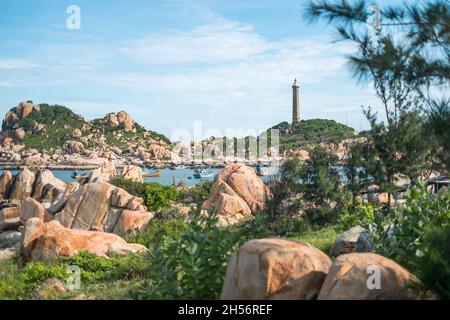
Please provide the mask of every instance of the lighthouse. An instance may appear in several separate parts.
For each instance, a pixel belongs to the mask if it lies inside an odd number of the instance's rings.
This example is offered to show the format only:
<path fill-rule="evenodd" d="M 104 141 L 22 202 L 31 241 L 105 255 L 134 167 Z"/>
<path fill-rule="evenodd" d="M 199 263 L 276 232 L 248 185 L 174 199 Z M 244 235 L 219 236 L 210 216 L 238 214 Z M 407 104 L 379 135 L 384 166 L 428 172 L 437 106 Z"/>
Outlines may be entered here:
<path fill-rule="evenodd" d="M 292 84 L 293 92 L 293 105 L 292 120 L 292 124 L 295 124 L 299 122 L 300 120 L 300 90 L 299 92 L 300 87 L 299 82 L 298 84 L 297 79 L 295 79 L 293 85 Z"/>

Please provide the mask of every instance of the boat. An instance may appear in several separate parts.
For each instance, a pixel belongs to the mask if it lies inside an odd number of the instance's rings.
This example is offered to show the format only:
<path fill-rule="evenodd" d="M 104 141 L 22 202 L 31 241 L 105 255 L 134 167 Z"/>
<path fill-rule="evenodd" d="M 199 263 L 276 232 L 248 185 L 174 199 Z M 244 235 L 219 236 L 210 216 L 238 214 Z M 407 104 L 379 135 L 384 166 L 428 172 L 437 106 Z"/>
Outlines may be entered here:
<path fill-rule="evenodd" d="M 197 179 L 206 178 L 212 178 L 214 173 L 206 169 L 195 169 L 194 172 L 193 177 Z"/>
<path fill-rule="evenodd" d="M 79 179 L 87 177 L 87 175 L 83 175 L 76 171 L 73 171 L 71 175 L 71 178 L 74 179 Z"/>
<path fill-rule="evenodd" d="M 143 173 L 143 177 L 145 178 L 146 177 L 157 177 L 161 176 L 161 172 L 158 170 L 155 171 L 146 173 Z"/>
<path fill-rule="evenodd" d="M 264 169 L 259 165 L 257 165 L 256 168 L 256 174 L 259 176 L 266 176 L 270 175 L 269 171 L 268 169 Z"/>

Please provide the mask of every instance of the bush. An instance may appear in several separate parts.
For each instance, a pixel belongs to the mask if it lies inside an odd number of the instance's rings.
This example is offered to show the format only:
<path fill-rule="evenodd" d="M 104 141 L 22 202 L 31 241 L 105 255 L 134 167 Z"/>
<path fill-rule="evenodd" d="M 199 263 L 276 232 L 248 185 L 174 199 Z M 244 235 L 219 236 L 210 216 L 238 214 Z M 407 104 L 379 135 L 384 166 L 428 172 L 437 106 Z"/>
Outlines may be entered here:
<path fill-rule="evenodd" d="M 146 184 L 145 189 L 145 196 L 146 204 L 149 210 L 156 211 L 162 208 L 169 207 L 172 201 L 175 201 L 177 198 L 177 192 L 175 188 L 171 186 L 165 186 L 155 182 L 151 182 Z"/>
<path fill-rule="evenodd" d="M 130 254 L 123 256 L 114 255 L 109 258 L 100 257 L 86 251 L 82 251 L 74 257 L 60 257 L 59 263 L 66 266 L 78 266 L 80 269 L 82 283 L 86 284 L 102 282 L 102 281 L 123 280 L 131 279 L 141 276 L 145 276 L 148 268 L 146 260 L 142 254 Z"/>
<path fill-rule="evenodd" d="M 418 188 L 414 188 L 408 191 L 406 197 L 406 204 L 391 209 L 386 217 L 380 216 L 376 217 L 376 224 L 368 226 L 374 242 L 375 249 L 384 255 L 393 259 L 411 269 L 415 269 L 417 260 L 423 253 L 421 248 L 424 244 L 424 239 L 426 228 L 447 228 L 450 224 L 450 194 L 449 190 L 442 189 L 438 194 L 429 194 L 426 185 Z"/>
<path fill-rule="evenodd" d="M 375 222 L 374 208 L 370 205 L 359 204 L 355 207 L 351 206 L 344 211 L 338 219 L 338 223 L 346 230 L 358 225 L 366 226 Z"/>
<path fill-rule="evenodd" d="M 215 299 L 219 297 L 225 273 L 226 265 L 230 256 L 238 248 L 238 240 L 232 232 L 217 226 L 217 217 L 206 217 L 196 213 L 181 236 L 176 240 L 165 238 L 162 245 L 152 244 L 149 253 L 150 277 L 135 294 L 135 298 L 142 299 Z"/>
<path fill-rule="evenodd" d="M 125 190 L 126 191 L 131 194 L 145 199 L 146 197 L 145 186 L 146 188 L 146 183 L 137 182 L 130 179 L 128 179 L 121 177 L 114 177 L 111 182 L 114 185 Z"/>
<path fill-rule="evenodd" d="M 426 287 L 432 290 L 442 299 L 449 300 L 450 298 L 450 225 L 445 228 L 436 228 L 428 229 L 424 235 L 421 249 L 422 255 L 418 260 L 417 267 L 417 274 Z"/>
<path fill-rule="evenodd" d="M 138 243 L 143 245 L 147 247 L 151 244 L 161 245 L 166 238 L 175 240 L 180 238 L 182 234 L 186 231 L 187 226 L 186 217 L 180 217 L 178 218 L 170 218 L 166 219 L 162 218 L 153 219 L 144 230 L 134 235 L 130 235 L 127 239 L 129 242 Z"/>

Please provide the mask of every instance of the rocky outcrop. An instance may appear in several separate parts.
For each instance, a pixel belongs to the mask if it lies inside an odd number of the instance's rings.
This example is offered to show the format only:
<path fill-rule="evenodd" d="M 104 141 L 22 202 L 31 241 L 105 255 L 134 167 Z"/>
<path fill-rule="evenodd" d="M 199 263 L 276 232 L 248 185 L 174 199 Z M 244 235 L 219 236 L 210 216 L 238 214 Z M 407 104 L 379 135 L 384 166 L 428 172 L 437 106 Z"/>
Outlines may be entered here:
<path fill-rule="evenodd" d="M 53 216 L 47 212 L 39 202 L 32 198 L 28 197 L 23 201 L 23 202 L 20 208 L 20 220 L 23 225 L 25 225 L 27 220 L 31 218 L 37 217 L 38 218 L 43 222 L 47 222 L 53 219 Z"/>
<path fill-rule="evenodd" d="M 33 104 L 29 102 L 27 102 L 23 101 L 25 102 L 20 102 L 18 106 L 17 107 L 16 112 L 20 117 L 25 118 L 33 111 Z"/>
<path fill-rule="evenodd" d="M 265 184 L 256 174 L 253 169 L 245 165 L 237 163 L 228 165 L 217 174 L 214 181 L 209 199 L 203 204 L 203 209 L 207 211 L 213 211 L 218 213 L 222 224 L 232 224 L 241 220 L 245 217 L 258 212 L 264 209 L 266 198 L 271 197 L 271 193 Z"/>
<path fill-rule="evenodd" d="M 20 207 L 16 206 L 13 206 L 9 207 L 3 207 L 0 211 L 0 230 L 17 229 L 20 225 Z"/>
<path fill-rule="evenodd" d="M 82 132 L 81 130 L 77 128 L 78 129 L 74 129 L 72 133 L 72 137 L 76 139 L 80 138 L 82 136 Z"/>
<path fill-rule="evenodd" d="M 20 232 L 13 230 L 9 230 L 4 232 L 0 232 L 0 248 L 1 250 L 14 248 L 16 246 L 20 243 L 21 236 L 21 232 Z"/>
<path fill-rule="evenodd" d="M 92 171 L 89 177 L 88 182 L 89 183 L 91 183 L 99 181 L 103 181 L 108 182 L 114 177 L 118 174 L 117 173 L 115 166 L 110 162 L 104 162 L 100 167 Z"/>
<path fill-rule="evenodd" d="M 71 154 L 81 154 L 86 152 L 84 151 L 86 151 L 82 142 L 78 141 L 67 141 L 65 145 L 63 147 L 64 152 L 70 155 Z"/>
<path fill-rule="evenodd" d="M 122 172 L 121 175 L 124 178 L 132 180 L 136 182 L 144 182 L 143 173 L 141 168 L 137 166 L 132 165 L 128 165 L 124 167 Z"/>
<path fill-rule="evenodd" d="M 52 221 L 48 223 L 44 223 L 37 218 L 32 218 L 27 221 L 23 235 L 20 253 L 21 258 L 23 262 L 36 261 L 41 261 L 45 262 L 53 260 L 60 256 L 73 256 L 77 254 L 81 251 L 86 251 L 100 256 L 105 257 L 112 253 L 121 255 L 129 253 L 133 253 L 147 250 L 144 246 L 137 244 L 130 244 L 120 237 L 114 234 L 96 231 L 77 230 L 65 228 L 57 221 Z"/>
<path fill-rule="evenodd" d="M 38 200 L 42 202 L 53 202 L 57 195 L 64 192 L 67 186 L 67 183 L 61 180 L 56 178 L 53 174 L 51 170 L 46 169 L 38 171 L 36 175 L 34 186 L 33 194 L 33 198 Z"/>
<path fill-rule="evenodd" d="M 3 171 L 0 177 L 0 200 L 4 200 L 8 198 L 9 192 L 13 178 L 13 177 L 10 171 L 6 170 L 4 171 Z"/>
<path fill-rule="evenodd" d="M 262 239 L 258 240 L 252 240 L 243 245 L 231 258 L 228 264 L 224 283 L 221 298 L 226 300 L 231 299 L 247 300 L 286 299 L 309 300 L 317 298 L 331 264 L 331 259 L 321 251 L 307 244 L 281 239 Z"/>
<path fill-rule="evenodd" d="M 346 231 L 336 239 L 330 250 L 330 255 L 334 257 L 338 256 L 342 254 L 350 253 L 355 252 L 363 252 L 372 251 L 373 247 L 370 236 L 366 230 L 360 226 L 355 226 Z"/>
<path fill-rule="evenodd" d="M 9 193 L 9 197 L 11 202 L 16 203 L 20 203 L 33 193 L 33 186 L 35 178 L 35 174 L 27 168 L 23 168 L 15 177 Z"/>
<path fill-rule="evenodd" d="M 318 299 L 323 300 L 393 300 L 417 299 L 417 295 L 412 288 L 418 284 L 418 279 L 402 267 L 393 261 L 377 254 L 371 253 L 351 253 L 340 256 L 333 262 L 320 292 Z"/>
<path fill-rule="evenodd" d="M 143 205 L 143 199 L 129 195 L 126 191 L 103 181 L 98 181 L 94 183 L 89 183 L 81 186 L 67 197 L 66 205 L 62 211 L 58 213 L 57 218 L 64 227 L 75 229 L 90 230 L 96 230 L 117 233 L 121 235 L 134 230 L 140 229 L 146 225 L 153 216 Z M 132 214 L 127 211 L 132 210 Z M 126 217 L 122 217 L 125 212 Z"/>

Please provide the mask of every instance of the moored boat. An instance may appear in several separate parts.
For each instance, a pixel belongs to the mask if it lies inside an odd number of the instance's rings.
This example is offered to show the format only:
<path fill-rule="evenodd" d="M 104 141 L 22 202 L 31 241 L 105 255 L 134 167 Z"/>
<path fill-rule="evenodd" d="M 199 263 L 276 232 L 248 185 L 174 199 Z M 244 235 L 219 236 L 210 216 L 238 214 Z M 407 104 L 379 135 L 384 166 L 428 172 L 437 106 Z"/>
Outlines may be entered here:
<path fill-rule="evenodd" d="M 143 177 L 145 178 L 146 177 L 157 177 L 161 176 L 161 172 L 158 170 L 155 171 L 146 173 L 143 173 Z"/>
<path fill-rule="evenodd" d="M 214 173 L 206 169 L 195 169 L 193 175 L 193 177 L 197 179 L 206 178 L 212 178 Z"/>

